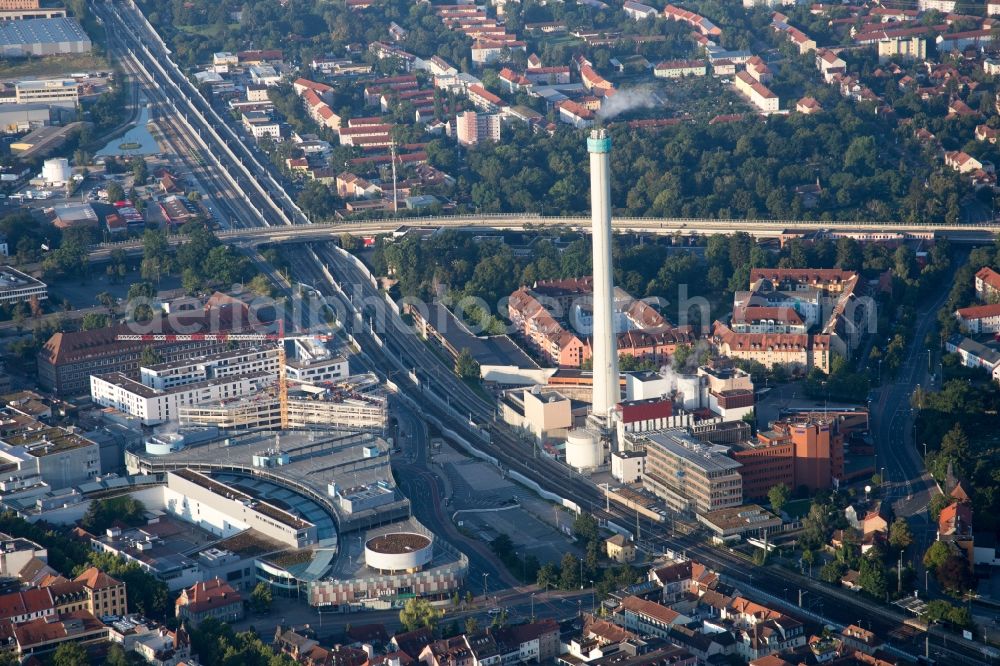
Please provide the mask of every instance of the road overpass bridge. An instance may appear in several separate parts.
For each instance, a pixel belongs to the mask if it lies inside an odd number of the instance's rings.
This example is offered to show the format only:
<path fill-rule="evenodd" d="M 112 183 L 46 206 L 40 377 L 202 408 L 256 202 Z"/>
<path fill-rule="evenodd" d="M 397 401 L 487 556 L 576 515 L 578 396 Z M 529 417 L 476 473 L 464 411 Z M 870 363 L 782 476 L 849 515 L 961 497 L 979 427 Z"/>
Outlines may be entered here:
<path fill-rule="evenodd" d="M 706 235 L 744 231 L 760 239 L 776 238 L 786 231 L 810 231 L 825 229 L 875 235 L 891 233 L 914 239 L 926 239 L 944 235 L 954 242 L 977 243 L 991 242 L 1000 231 L 1000 224 L 982 223 L 950 224 L 886 222 L 669 218 L 615 217 L 612 222 L 615 231 L 622 233 L 648 233 L 670 235 L 678 233 Z M 525 214 L 500 214 L 494 215 L 394 218 L 224 230 L 217 232 L 218 237 L 228 244 L 251 248 L 271 244 L 329 241 L 345 233 L 353 235 L 373 235 L 390 233 L 404 226 L 464 229 L 473 231 L 536 230 L 560 227 L 586 231 L 591 225 L 590 217 L 556 217 Z M 92 261 L 106 261 L 112 250 L 119 249 L 132 253 L 141 250 L 141 240 L 94 245 L 89 256 Z M 183 236 L 171 237 L 171 243 L 183 242 Z"/>

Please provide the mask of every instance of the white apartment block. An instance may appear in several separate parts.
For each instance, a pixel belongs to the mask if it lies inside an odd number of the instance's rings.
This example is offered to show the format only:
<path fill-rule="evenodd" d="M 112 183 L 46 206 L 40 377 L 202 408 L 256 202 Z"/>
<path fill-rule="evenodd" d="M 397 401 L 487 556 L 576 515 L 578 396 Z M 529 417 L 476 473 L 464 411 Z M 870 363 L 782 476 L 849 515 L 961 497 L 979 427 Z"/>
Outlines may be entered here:
<path fill-rule="evenodd" d="M 268 117 L 264 114 L 258 115 L 254 113 L 249 113 L 243 115 L 243 122 L 246 129 L 255 139 L 268 138 L 279 140 L 281 137 L 280 126 L 278 122 Z"/>
<path fill-rule="evenodd" d="M 705 61 L 695 60 L 677 60 L 675 61 L 667 61 L 657 64 L 654 69 L 654 76 L 660 78 L 680 78 L 686 76 L 705 76 L 707 73 L 707 65 Z"/>
<path fill-rule="evenodd" d="M 336 382 L 345 380 L 350 376 L 348 359 L 341 355 L 334 354 L 324 345 L 319 341 L 309 338 L 298 338 L 290 341 L 293 347 L 289 352 L 286 362 L 286 371 L 289 379 L 306 383 L 313 383 Z"/>
<path fill-rule="evenodd" d="M 768 88 L 756 80 L 749 74 L 745 71 L 739 71 L 734 78 L 734 84 L 737 90 L 742 94 L 755 106 L 761 111 L 767 113 L 779 111 L 779 98 Z"/>
<path fill-rule="evenodd" d="M 238 376 L 252 373 L 263 372 L 277 374 L 279 369 L 279 353 L 275 346 L 261 348 L 239 349 L 208 356 L 197 357 L 140 368 L 140 380 L 142 384 L 157 390 L 164 390 L 217 378 Z"/>
<path fill-rule="evenodd" d="M 955 12 L 956 0 L 918 0 L 917 8 L 920 12 L 924 12 L 932 10 L 936 10 L 947 14 Z"/>
<path fill-rule="evenodd" d="M 193 406 L 215 401 L 230 400 L 252 394 L 277 380 L 274 372 L 261 372 L 238 376 L 217 378 L 179 386 L 169 389 L 157 390 L 118 372 L 105 375 L 92 375 L 90 379 L 92 400 L 96 403 L 106 407 L 110 407 L 139 418 L 144 425 L 155 425 L 178 419 L 181 406 Z"/>

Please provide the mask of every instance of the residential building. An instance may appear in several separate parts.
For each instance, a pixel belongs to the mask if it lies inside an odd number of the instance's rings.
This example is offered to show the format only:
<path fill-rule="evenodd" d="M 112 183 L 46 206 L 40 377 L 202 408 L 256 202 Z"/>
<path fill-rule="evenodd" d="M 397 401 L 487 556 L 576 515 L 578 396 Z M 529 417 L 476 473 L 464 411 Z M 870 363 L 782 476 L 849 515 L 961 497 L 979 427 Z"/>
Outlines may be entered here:
<path fill-rule="evenodd" d="M 357 431 L 384 432 L 388 419 L 387 398 L 373 375 L 360 375 L 337 381 L 325 380 L 316 384 L 301 384 L 290 389 L 286 403 L 288 427 L 305 428 L 319 425 Z M 213 426 L 223 430 L 241 430 L 280 427 L 282 415 L 277 386 L 271 385 L 264 391 L 222 402 L 180 406 L 177 419 L 182 426 Z"/>
<path fill-rule="evenodd" d="M 46 284 L 9 266 L 0 266 L 0 305 L 10 305 L 18 303 L 26 303 L 32 301 L 42 301 L 48 298 Z"/>
<path fill-rule="evenodd" d="M 1000 304 L 990 304 L 986 305 L 976 306 L 958 309 L 954 314 L 962 328 L 972 334 L 981 334 L 985 333 L 994 334 L 1000 333 Z"/>
<path fill-rule="evenodd" d="M 628 630 L 642 636 L 654 636 L 665 639 L 669 637 L 671 628 L 676 624 L 681 625 L 691 621 L 691 619 L 672 609 L 655 602 L 633 596 L 626 596 L 614 610 L 616 622 Z"/>
<path fill-rule="evenodd" d="M 276 140 L 281 140 L 281 130 L 279 122 L 268 114 L 263 112 L 245 112 L 243 115 L 243 124 L 245 129 L 256 139 L 268 138 Z"/>
<path fill-rule="evenodd" d="M 189 588 L 185 588 L 175 601 L 175 609 L 176 617 L 193 628 L 209 617 L 226 623 L 235 622 L 243 618 L 244 614 L 242 595 L 222 580 L 216 578 L 211 580 L 197 583 Z"/>
<path fill-rule="evenodd" d="M 668 19 L 686 23 L 690 25 L 702 35 L 707 37 L 714 38 L 720 37 L 723 31 L 706 18 L 688 10 L 682 9 L 671 4 L 667 4 L 664 9 L 664 17 Z"/>
<path fill-rule="evenodd" d="M 503 100 L 476 83 L 468 87 L 467 94 L 470 101 L 480 110 L 487 113 L 493 113 L 500 110 L 503 105 Z"/>
<path fill-rule="evenodd" d="M 624 12 L 631 18 L 635 20 L 641 20 L 649 18 L 653 18 L 658 14 L 658 10 L 652 7 L 630 0 L 626 0 L 623 5 Z"/>
<path fill-rule="evenodd" d="M 127 612 L 127 600 L 125 584 L 107 575 L 95 567 L 90 567 L 71 581 L 59 576 L 43 582 L 43 587 L 51 594 L 56 611 L 59 616 L 78 611 L 85 611 L 97 617 L 117 616 L 124 617 Z"/>
<path fill-rule="evenodd" d="M 766 84 L 772 80 L 772 72 L 764 60 L 758 56 L 753 56 L 744 63 L 745 70 L 751 77 L 760 83 Z"/>
<path fill-rule="evenodd" d="M 762 333 L 803 334 L 807 333 L 809 328 L 798 312 L 792 307 L 771 307 L 756 305 L 744 305 L 734 311 L 730 326 L 736 333 Z"/>
<path fill-rule="evenodd" d="M 937 48 L 939 53 L 945 53 L 959 51 L 964 51 L 969 48 L 974 48 L 980 51 L 993 42 L 993 35 L 990 29 L 980 29 L 969 31 L 952 33 L 940 34 L 936 37 Z"/>
<path fill-rule="evenodd" d="M 830 335 L 748 333 L 744 334 L 737 333 L 718 321 L 713 328 L 713 338 L 721 354 L 729 358 L 757 361 L 769 369 L 780 364 L 799 372 L 805 372 L 814 367 L 827 372 L 830 366 Z"/>
<path fill-rule="evenodd" d="M 978 300 L 988 303 L 995 303 L 1000 302 L 1000 274 L 989 267 L 983 267 L 975 274 L 974 288 Z"/>
<path fill-rule="evenodd" d="M 946 351 L 958 354 L 965 367 L 982 369 L 993 376 L 995 380 L 1000 381 L 1000 351 L 987 346 L 969 338 L 956 334 L 948 339 L 945 344 Z"/>
<path fill-rule="evenodd" d="M 976 141 L 982 141 L 996 144 L 1000 138 L 1000 130 L 992 128 L 984 124 L 976 126 L 975 135 Z"/>
<path fill-rule="evenodd" d="M 705 61 L 695 60 L 675 60 L 661 62 L 654 67 L 654 76 L 661 78 L 680 78 L 686 76 L 705 76 L 707 73 L 707 65 Z"/>
<path fill-rule="evenodd" d="M 234 399 L 253 394 L 276 381 L 276 374 L 272 372 L 259 371 L 235 376 L 225 376 L 158 390 L 119 372 L 90 376 L 91 396 L 95 403 L 106 407 L 110 407 L 139 418 L 144 425 L 155 425 L 177 419 L 181 406 L 193 406 L 208 402 Z"/>
<path fill-rule="evenodd" d="M 45 104 L 63 107 L 74 108 L 79 104 L 79 85 L 75 79 L 51 79 L 47 80 L 36 80 L 18 81 L 15 85 L 15 100 L 17 104 Z"/>
<path fill-rule="evenodd" d="M 742 465 L 726 455 L 725 447 L 706 444 L 694 438 L 685 431 L 677 428 L 664 431 L 630 436 L 634 448 L 646 448 L 646 461 L 643 476 L 644 487 L 663 499 L 672 510 L 688 513 L 702 513 L 741 504 L 743 500 L 742 481 L 739 470 Z"/>
<path fill-rule="evenodd" d="M 579 129 L 590 127 L 593 123 L 596 116 L 594 112 L 582 105 L 571 100 L 565 100 L 557 103 L 556 105 L 559 111 L 560 120 Z"/>
<path fill-rule="evenodd" d="M 831 50 L 823 48 L 816 51 L 816 65 L 823 77 L 825 83 L 831 83 L 837 75 L 842 75 L 846 73 L 846 62 Z"/>
<path fill-rule="evenodd" d="M 908 38 L 883 39 L 878 42 L 878 60 L 883 63 L 893 59 L 903 62 L 926 60 L 926 51 L 927 41 L 924 37 L 915 36 Z"/>
<path fill-rule="evenodd" d="M 635 543 L 629 538 L 621 534 L 617 534 L 605 540 L 606 551 L 608 558 L 620 563 L 628 563 L 635 560 L 636 554 Z"/>
<path fill-rule="evenodd" d="M 481 113 L 473 111 L 464 111 L 456 116 L 455 124 L 457 141 L 460 145 L 468 147 L 477 145 L 481 141 L 500 142 L 501 115 L 494 113 Z"/>
<path fill-rule="evenodd" d="M 783 32 L 788 38 L 798 49 L 800 54 L 804 55 L 817 49 L 816 42 L 799 29 L 787 24 L 787 17 L 781 14 L 776 12 L 772 19 L 772 25 L 775 30 L 779 32 Z"/>
<path fill-rule="evenodd" d="M 742 94 L 755 106 L 761 111 L 766 113 L 779 111 L 779 98 L 771 90 L 755 79 L 745 71 L 741 71 L 736 73 L 734 80 L 736 90 Z"/>

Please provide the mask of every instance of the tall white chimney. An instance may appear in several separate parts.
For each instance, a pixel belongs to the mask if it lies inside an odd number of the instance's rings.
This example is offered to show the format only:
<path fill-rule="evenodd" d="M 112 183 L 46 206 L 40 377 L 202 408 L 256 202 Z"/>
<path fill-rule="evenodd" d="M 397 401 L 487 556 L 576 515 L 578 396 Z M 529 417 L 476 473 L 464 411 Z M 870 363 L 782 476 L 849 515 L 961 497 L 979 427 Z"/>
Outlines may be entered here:
<path fill-rule="evenodd" d="M 620 400 L 620 389 L 613 306 L 610 187 L 610 174 L 609 155 L 612 141 L 604 129 L 591 130 L 587 143 L 590 161 L 592 220 L 593 272 L 593 396 L 592 413 L 606 423 L 611 410 Z"/>

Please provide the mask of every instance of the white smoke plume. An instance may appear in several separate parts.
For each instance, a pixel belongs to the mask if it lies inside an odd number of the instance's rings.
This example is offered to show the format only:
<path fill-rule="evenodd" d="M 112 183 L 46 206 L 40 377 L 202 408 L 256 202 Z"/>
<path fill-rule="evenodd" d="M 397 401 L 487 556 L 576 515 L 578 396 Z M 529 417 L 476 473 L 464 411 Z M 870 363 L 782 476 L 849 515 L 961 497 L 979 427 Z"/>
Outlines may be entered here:
<path fill-rule="evenodd" d="M 604 98 L 596 117 L 602 121 L 606 121 L 625 112 L 640 108 L 652 108 L 660 105 L 660 100 L 651 88 L 638 87 L 616 91 L 611 97 Z"/>

